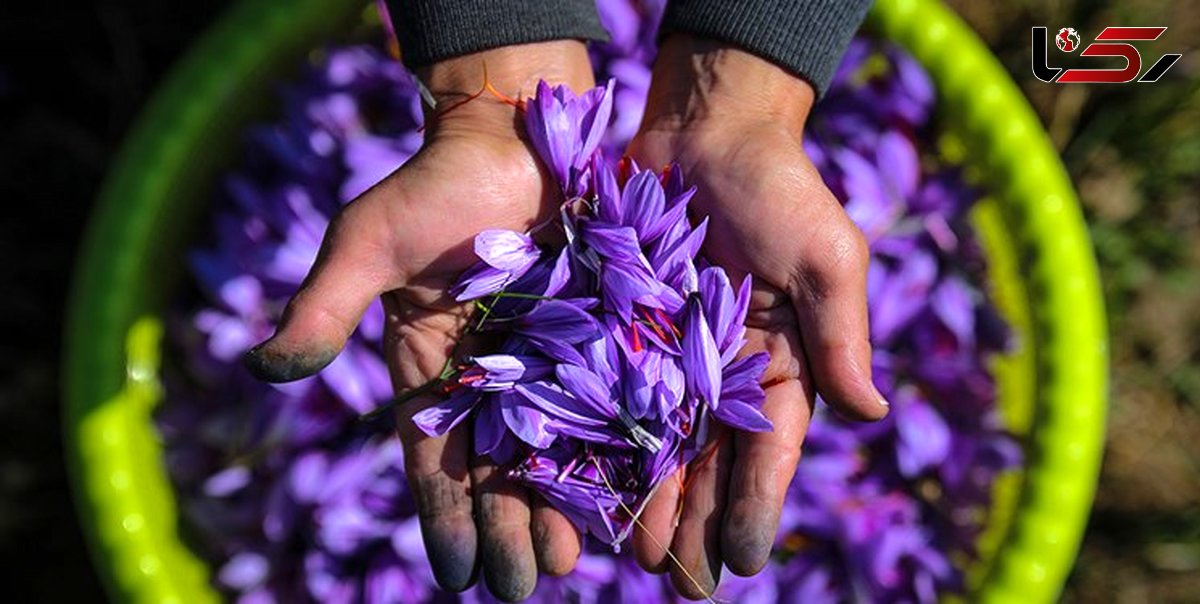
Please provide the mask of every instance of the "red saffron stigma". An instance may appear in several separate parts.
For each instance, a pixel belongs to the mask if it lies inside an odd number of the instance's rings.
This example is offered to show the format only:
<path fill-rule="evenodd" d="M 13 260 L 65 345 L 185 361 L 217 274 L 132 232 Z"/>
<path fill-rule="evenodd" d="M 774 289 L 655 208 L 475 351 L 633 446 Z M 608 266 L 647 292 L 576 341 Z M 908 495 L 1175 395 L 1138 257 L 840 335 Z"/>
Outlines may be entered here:
<path fill-rule="evenodd" d="M 646 324 L 650 326 L 653 331 L 665 342 L 667 339 L 666 334 L 650 314 L 649 311 L 644 308 L 639 308 L 643 317 L 646 321 Z"/>
<path fill-rule="evenodd" d="M 628 180 L 631 167 L 630 157 L 627 155 L 622 155 L 617 164 L 617 173 L 620 184 L 624 184 Z"/>
<path fill-rule="evenodd" d="M 638 329 L 638 325 L 636 322 L 632 324 L 632 328 L 633 350 L 636 352 L 641 352 L 643 349 Z"/>
<path fill-rule="evenodd" d="M 676 337 L 680 339 L 683 337 L 681 332 L 677 326 L 672 321 L 668 315 L 661 309 L 656 308 L 655 311 L 662 324 L 664 324 L 669 327 Z"/>

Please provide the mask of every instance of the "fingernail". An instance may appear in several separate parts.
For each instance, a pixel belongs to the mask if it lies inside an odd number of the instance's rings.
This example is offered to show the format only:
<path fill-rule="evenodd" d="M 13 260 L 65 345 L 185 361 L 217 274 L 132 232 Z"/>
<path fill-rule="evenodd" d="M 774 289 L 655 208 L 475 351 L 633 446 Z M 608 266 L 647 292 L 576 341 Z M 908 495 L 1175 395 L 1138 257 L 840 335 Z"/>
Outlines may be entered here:
<path fill-rule="evenodd" d="M 252 375 L 263 381 L 277 383 L 294 381 L 317 373 L 331 362 L 336 357 L 337 351 L 329 349 L 291 353 L 286 353 L 276 350 L 277 346 L 272 346 L 273 340 L 267 340 L 246 352 L 242 358 L 242 363 Z"/>
<path fill-rule="evenodd" d="M 876 402 L 881 406 L 885 408 L 889 408 L 890 404 L 876 386 L 872 384 L 872 388 L 874 392 L 876 398 Z"/>

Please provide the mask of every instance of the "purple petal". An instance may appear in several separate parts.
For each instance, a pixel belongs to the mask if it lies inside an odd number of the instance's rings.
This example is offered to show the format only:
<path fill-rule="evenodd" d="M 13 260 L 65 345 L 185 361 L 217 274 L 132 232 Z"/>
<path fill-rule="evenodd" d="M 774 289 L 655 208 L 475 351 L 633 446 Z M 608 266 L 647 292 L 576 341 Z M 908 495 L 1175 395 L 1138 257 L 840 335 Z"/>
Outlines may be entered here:
<path fill-rule="evenodd" d="M 531 339 L 559 341 L 576 344 L 592 340 L 599 334 L 599 326 L 593 317 L 573 304 L 559 300 L 548 300 L 536 306 L 534 310 L 522 317 L 514 331 Z"/>
<path fill-rule="evenodd" d="M 666 225 L 657 224 L 662 215 L 665 204 L 665 195 L 657 174 L 648 170 L 636 174 L 630 178 L 626 185 L 622 195 L 624 208 L 623 224 L 633 227 L 645 242 L 649 242 L 662 233 Z"/>
<path fill-rule="evenodd" d="M 713 406 L 713 417 L 722 422 L 735 428 L 751 432 L 764 432 L 773 430 L 773 423 L 762 414 L 760 410 L 739 400 L 730 399 L 722 401 L 719 407 Z"/>
<path fill-rule="evenodd" d="M 580 231 L 583 241 L 600 255 L 609 259 L 633 263 L 638 263 L 641 256 L 641 250 L 637 233 L 634 228 L 627 226 L 615 225 L 594 221 L 588 221 L 583 224 Z"/>
<path fill-rule="evenodd" d="M 940 415 L 928 404 L 918 399 L 897 409 L 895 422 L 898 435 L 897 446 L 897 460 L 901 473 L 906 477 L 915 477 L 928 467 L 938 465 L 944 461 L 950 449 L 950 429 Z"/>
<path fill-rule="evenodd" d="M 556 375 L 566 390 L 572 394 L 574 398 L 587 405 L 595 416 L 610 418 L 616 418 L 616 410 L 611 399 L 610 388 L 595 374 L 581 367 L 563 364 L 556 367 Z"/>
<path fill-rule="evenodd" d="M 569 283 L 571 278 L 571 266 L 570 247 L 564 247 L 557 257 L 553 267 L 546 287 L 542 294 L 543 296 L 554 297 L 565 289 Z"/>
<path fill-rule="evenodd" d="M 531 403 L 549 414 L 574 424 L 596 427 L 602 427 L 608 424 L 610 414 L 589 404 L 581 403 L 579 399 L 565 392 L 558 386 L 543 382 L 537 382 L 529 384 L 518 384 L 513 391 L 522 396 Z"/>
<path fill-rule="evenodd" d="M 700 300 L 694 296 L 688 300 L 684 328 L 682 364 L 688 391 L 714 409 L 719 405 L 719 396 L 722 381 L 720 356 L 702 309 Z"/>
<path fill-rule="evenodd" d="M 911 197 L 916 193 L 920 172 L 919 160 L 913 142 L 907 137 L 895 131 L 888 131 L 881 136 L 876 150 L 877 160 L 880 170 L 886 181 L 894 187 L 894 193 L 904 200 Z"/>
<path fill-rule="evenodd" d="M 305 454 L 294 461 L 289 471 L 288 478 L 288 486 L 290 494 L 298 501 L 302 503 L 316 503 L 325 477 L 328 471 L 329 461 L 325 454 L 314 451 Z"/>
<path fill-rule="evenodd" d="M 485 380 L 486 384 L 477 386 L 481 389 L 488 390 L 502 390 L 511 388 L 514 383 L 524 381 L 535 381 L 551 374 L 554 366 L 553 362 L 544 358 L 527 355 L 512 355 L 498 354 L 473 357 L 469 360 L 485 371 Z"/>
<path fill-rule="evenodd" d="M 474 251 L 481 260 L 494 268 L 509 272 L 514 279 L 525 273 L 540 257 L 540 251 L 529 236 L 509 230 L 499 229 L 490 229 L 479 232 L 474 241 Z"/>
<path fill-rule="evenodd" d="M 621 192 L 614 172 L 610 164 L 600 155 L 594 157 L 593 166 L 594 187 L 597 200 L 596 215 L 603 222 L 615 225 L 620 224 L 624 211 Z"/>
<path fill-rule="evenodd" d="M 942 281 L 934 291 L 930 299 L 930 306 L 938 317 L 955 336 L 961 346 L 971 346 L 974 340 L 975 324 L 975 307 L 970 288 L 957 277 L 949 277 Z"/>
<path fill-rule="evenodd" d="M 499 404 L 504 422 L 513 433 L 523 441 L 536 448 L 541 449 L 547 448 L 555 439 L 555 435 L 548 430 L 549 421 L 546 415 L 539 409 L 529 404 L 523 402 L 523 398 L 511 392 L 497 393 L 495 404 Z"/>
<path fill-rule="evenodd" d="M 459 390 L 446 399 L 413 415 L 413 421 L 427 436 L 434 437 L 444 435 L 464 420 L 467 416 L 476 406 L 480 399 L 479 392 L 467 390 Z"/>
<path fill-rule="evenodd" d="M 580 103 L 591 106 L 584 114 L 580 129 L 583 137 L 575 167 L 582 168 L 581 162 L 591 157 L 599 145 L 610 120 L 613 102 L 613 88 L 615 83 L 615 79 L 611 79 L 602 87 L 596 87 L 584 94 L 580 99 Z"/>
<path fill-rule="evenodd" d="M 663 361 L 662 354 L 654 350 L 647 350 L 640 365 L 635 367 L 630 363 L 625 364 L 627 368 L 624 374 L 625 403 L 631 416 L 638 420 L 650 415 L 652 410 L 657 414 L 658 409 L 654 407 L 657 390 L 656 386 L 661 382 L 661 374 Z"/>
<path fill-rule="evenodd" d="M 218 573 L 218 581 L 225 587 L 239 591 L 246 591 L 262 583 L 268 576 L 270 572 L 270 563 L 266 557 L 256 552 L 241 552 L 230 558 L 221 568 Z"/>
<path fill-rule="evenodd" d="M 722 402 L 731 399 L 737 399 L 760 407 L 765 397 L 761 381 L 770 359 L 769 354 L 765 352 L 758 352 L 736 360 L 725 369 L 722 375 L 723 379 L 721 394 Z"/>
<path fill-rule="evenodd" d="M 475 299 L 496 293 L 502 290 L 513 281 L 512 274 L 508 271 L 497 269 L 483 262 L 479 262 L 466 271 L 460 278 L 458 282 L 450 291 L 458 302 L 462 302 Z"/>
<path fill-rule="evenodd" d="M 203 485 L 203 492 L 210 497 L 226 497 L 240 490 L 251 482 L 251 471 L 245 466 L 237 465 L 225 469 L 211 476 Z"/>
<path fill-rule="evenodd" d="M 505 434 L 505 423 L 498 405 L 494 401 L 490 401 L 480 412 L 475 419 L 474 430 L 475 453 L 482 455 L 491 455 L 499 446 Z"/>
<path fill-rule="evenodd" d="M 562 91 L 566 87 L 560 86 L 558 91 L 553 90 L 545 81 L 539 81 L 536 94 L 530 102 L 526 102 L 525 120 L 526 130 L 534 147 L 542 161 L 564 189 L 568 184 L 571 166 L 577 141 L 577 121 L 573 119 L 562 102 Z"/>

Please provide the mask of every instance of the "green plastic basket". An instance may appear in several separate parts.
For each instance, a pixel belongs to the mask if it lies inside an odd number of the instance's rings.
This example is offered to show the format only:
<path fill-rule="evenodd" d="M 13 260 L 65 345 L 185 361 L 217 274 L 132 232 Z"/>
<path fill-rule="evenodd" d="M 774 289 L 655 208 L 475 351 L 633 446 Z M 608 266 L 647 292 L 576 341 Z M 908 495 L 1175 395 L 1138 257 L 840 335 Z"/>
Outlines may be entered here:
<path fill-rule="evenodd" d="M 161 393 L 157 378 L 162 314 L 172 288 L 180 282 L 188 234 L 202 219 L 215 181 L 240 142 L 239 132 L 269 104 L 270 85 L 316 47 L 349 31 L 364 5 L 330 0 L 243 0 L 197 44 L 162 86 L 131 133 L 103 189 L 76 267 L 65 336 L 66 437 L 79 511 L 97 565 L 117 601 L 194 603 L 220 600 L 209 581 L 209 569 L 181 540 L 176 507 L 151 415 Z M 1028 603 L 1055 601 L 1073 563 L 1091 505 L 1103 446 L 1107 369 L 1105 322 L 1097 271 L 1081 212 L 1069 179 L 1035 114 L 1011 79 L 969 27 L 935 0 L 878 0 L 871 13 L 870 27 L 909 50 L 929 71 L 939 91 L 941 117 L 948 128 L 942 151 L 959 158 L 992 195 L 975 209 L 974 220 L 989 259 L 991 293 L 1020 340 L 1019 351 L 994 362 L 1004 422 L 1025 441 L 1027 467 L 1001 478 L 980 548 L 983 555 L 967 567 L 971 601 Z"/>

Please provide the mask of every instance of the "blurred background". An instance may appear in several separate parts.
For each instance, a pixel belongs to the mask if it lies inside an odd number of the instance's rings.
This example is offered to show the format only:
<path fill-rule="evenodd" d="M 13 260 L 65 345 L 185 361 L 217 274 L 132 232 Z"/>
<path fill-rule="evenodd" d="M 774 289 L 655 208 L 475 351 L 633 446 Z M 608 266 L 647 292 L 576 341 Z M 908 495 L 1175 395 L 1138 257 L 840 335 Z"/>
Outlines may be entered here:
<path fill-rule="evenodd" d="M 1200 51 L 1200 7 L 1186 0 L 954 2 L 949 2 L 988 43 L 1029 97 L 1062 155 L 1081 196 L 1102 271 L 1109 316 L 1113 378 L 1107 449 L 1096 503 L 1080 557 L 1063 598 L 1069 602 L 1195 602 L 1200 600 Z M 59 3 L 9 3 L 0 10 L 0 197 L 7 211 L 0 223 L 0 549 L 0 565 L 7 577 L 6 601 L 95 601 L 103 598 L 76 523 L 61 452 L 59 363 L 64 303 L 77 245 L 99 186 L 123 136 L 159 80 L 228 2 L 178 3 L 125 0 L 69 8 Z M 1029 27 L 1074 27 L 1088 41 L 1106 25 L 1169 25 L 1154 51 L 1185 54 L 1162 80 L 1154 84 L 1061 86 L 1038 82 L 1029 71 Z"/>

